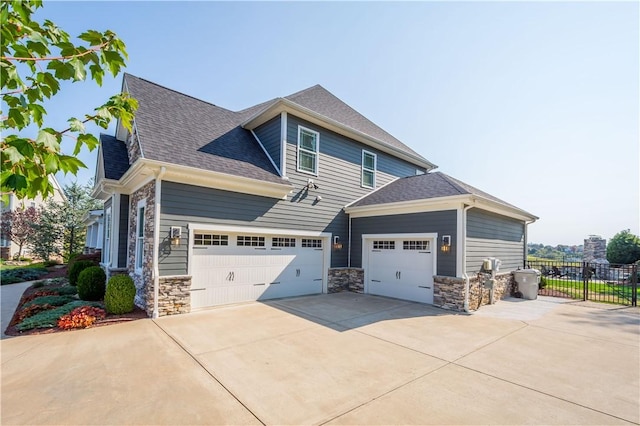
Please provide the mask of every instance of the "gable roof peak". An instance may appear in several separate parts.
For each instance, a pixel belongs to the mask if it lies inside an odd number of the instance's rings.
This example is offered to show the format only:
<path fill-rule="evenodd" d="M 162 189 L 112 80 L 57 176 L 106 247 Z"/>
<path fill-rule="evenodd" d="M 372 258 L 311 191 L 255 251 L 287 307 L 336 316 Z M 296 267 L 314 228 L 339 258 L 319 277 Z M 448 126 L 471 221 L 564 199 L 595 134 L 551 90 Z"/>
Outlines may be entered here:
<path fill-rule="evenodd" d="M 172 92 L 181 96 L 187 97 L 210 106 L 226 111 L 233 112 L 223 107 L 217 105 L 213 103 L 179 91 L 146 79 L 141 77 L 136 76 L 132 74 L 124 72 L 124 76 L 125 82 L 129 77 L 129 79 L 133 78 L 154 86 L 158 88 Z"/>

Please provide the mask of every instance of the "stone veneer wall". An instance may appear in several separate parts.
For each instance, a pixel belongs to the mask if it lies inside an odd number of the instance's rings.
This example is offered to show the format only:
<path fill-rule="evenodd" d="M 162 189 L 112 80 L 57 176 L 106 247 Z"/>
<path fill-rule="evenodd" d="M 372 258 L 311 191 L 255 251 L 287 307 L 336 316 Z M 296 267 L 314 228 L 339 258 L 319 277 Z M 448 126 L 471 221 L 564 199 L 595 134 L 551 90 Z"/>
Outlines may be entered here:
<path fill-rule="evenodd" d="M 330 268 L 328 272 L 328 283 L 327 287 L 328 293 L 335 293 L 345 291 L 349 291 L 359 293 L 364 293 L 364 270 L 361 268 Z"/>
<path fill-rule="evenodd" d="M 129 161 L 129 164 L 134 164 L 135 161 L 141 157 L 141 153 L 137 135 L 134 129 L 133 133 L 129 133 L 126 143 Z"/>
<path fill-rule="evenodd" d="M 191 309 L 190 302 L 190 298 L 191 276 L 160 276 L 159 281 L 158 316 L 164 316 L 178 314 L 189 313 Z M 146 310 L 148 315 L 152 316 L 154 308 L 154 291 L 153 284 L 146 287 Z"/>
<path fill-rule="evenodd" d="M 465 278 L 442 276 L 434 276 L 434 305 L 446 309 L 464 311 L 464 300 Z M 474 277 L 470 277 L 470 283 L 469 310 L 477 310 L 480 306 L 490 304 L 490 290 L 484 287 L 483 283 L 492 276 L 489 274 L 479 274 Z M 512 294 L 514 286 L 513 274 L 509 272 L 496 275 L 494 283 L 494 302 Z"/>
<path fill-rule="evenodd" d="M 147 292 L 146 287 L 153 287 L 153 244 L 155 201 L 155 180 L 150 182 L 131 195 L 130 200 L 128 248 L 128 269 L 129 275 L 133 278 L 136 289 L 135 303 L 142 309 L 146 309 L 147 304 L 146 299 Z M 138 217 L 137 205 L 139 201 L 146 198 L 145 217 L 144 243 L 142 273 L 138 275 L 135 271 L 135 254 Z"/>

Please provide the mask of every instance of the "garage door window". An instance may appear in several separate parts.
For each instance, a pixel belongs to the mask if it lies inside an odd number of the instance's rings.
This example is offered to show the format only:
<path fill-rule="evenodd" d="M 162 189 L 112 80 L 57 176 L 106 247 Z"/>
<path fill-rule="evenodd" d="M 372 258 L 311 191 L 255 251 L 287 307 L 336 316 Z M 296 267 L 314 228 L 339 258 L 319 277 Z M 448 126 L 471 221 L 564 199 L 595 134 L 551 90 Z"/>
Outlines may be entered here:
<path fill-rule="evenodd" d="M 302 242 L 302 247 L 305 248 L 322 248 L 322 239 L 304 239 L 303 237 Z"/>
<path fill-rule="evenodd" d="M 296 245 L 296 239 L 294 238 L 280 237 L 273 237 L 272 240 L 272 247 L 295 247 Z"/>
<path fill-rule="evenodd" d="M 194 246 L 228 246 L 228 235 L 223 235 L 200 233 L 196 233 L 194 236 Z"/>
<path fill-rule="evenodd" d="M 373 243 L 373 249 L 376 250 L 394 250 L 395 248 L 395 241 L 391 240 L 392 241 L 386 240 L 374 240 Z"/>
<path fill-rule="evenodd" d="M 265 237 L 251 236 L 237 236 L 237 246 L 256 247 L 265 247 Z"/>
<path fill-rule="evenodd" d="M 411 241 L 403 241 L 403 249 L 406 250 L 429 250 L 430 248 L 430 243 L 428 240 L 420 241 L 413 241 L 409 240 Z"/>

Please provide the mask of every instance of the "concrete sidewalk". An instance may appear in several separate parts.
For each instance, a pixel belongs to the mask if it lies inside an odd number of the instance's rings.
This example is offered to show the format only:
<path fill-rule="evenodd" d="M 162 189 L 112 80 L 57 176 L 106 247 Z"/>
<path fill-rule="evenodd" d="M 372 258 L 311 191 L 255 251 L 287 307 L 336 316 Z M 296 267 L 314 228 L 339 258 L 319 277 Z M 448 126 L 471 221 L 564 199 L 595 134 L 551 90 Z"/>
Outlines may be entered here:
<path fill-rule="evenodd" d="M 20 283 L 10 284 L 0 286 L 0 317 L 1 339 L 11 338 L 4 333 L 10 322 L 16 309 L 22 295 L 26 289 L 32 285 L 34 281 L 29 281 Z"/>
<path fill-rule="evenodd" d="M 2 357 L 2 424 L 500 424 L 624 424 L 640 422 L 640 309 L 604 309 L 549 300 L 501 302 L 471 315 L 458 314 L 415 303 L 350 293 L 342 293 L 222 307 L 190 314 L 58 334 L 21 337 L 0 342 Z"/>

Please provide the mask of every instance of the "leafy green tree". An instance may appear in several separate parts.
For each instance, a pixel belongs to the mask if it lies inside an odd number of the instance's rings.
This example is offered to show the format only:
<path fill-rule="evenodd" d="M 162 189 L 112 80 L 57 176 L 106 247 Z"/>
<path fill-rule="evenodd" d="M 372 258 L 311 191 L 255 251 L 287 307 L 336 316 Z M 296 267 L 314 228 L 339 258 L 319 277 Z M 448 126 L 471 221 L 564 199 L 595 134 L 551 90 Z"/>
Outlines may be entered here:
<path fill-rule="evenodd" d="M 27 246 L 31 246 L 34 241 L 34 237 L 36 233 L 33 224 L 39 222 L 39 212 L 33 207 L 27 208 L 18 208 L 13 211 L 3 212 L 0 218 L 0 233 L 12 242 L 18 245 L 17 259 L 22 258 L 23 248 Z"/>
<path fill-rule="evenodd" d="M 44 198 L 54 192 L 47 176 L 59 172 L 76 174 L 79 168 L 87 167 L 76 158 L 83 146 L 93 151 L 99 143 L 96 137 L 86 131 L 85 123 L 94 123 L 106 129 L 111 119 L 118 119 L 130 131 L 134 112 L 137 108 L 137 101 L 122 93 L 111 97 L 107 102 L 82 118 L 70 117 L 67 129 L 55 129 L 43 126 L 47 112 L 44 106 L 45 101 L 58 93 L 62 81 L 81 82 L 89 78 L 101 87 L 105 73 L 109 73 L 115 77 L 125 65 L 127 57 L 125 45 L 112 31 L 89 30 L 79 35 L 77 45 L 70 35 L 50 21 L 36 22 L 33 18 L 33 13 L 42 6 L 42 0 L 0 1 L 0 75 L 3 109 L 0 113 L 1 151 L 0 161 L 2 168 L 0 175 L 2 193 L 13 192 L 19 199 L 32 198 L 39 194 Z M 64 154 L 61 150 L 61 140 L 63 136 L 75 137 L 76 143 L 72 155 Z M 35 124 L 39 130 L 35 139 L 23 136 L 21 132 L 31 124 Z"/>
<path fill-rule="evenodd" d="M 640 260 L 640 237 L 633 234 L 627 229 L 616 234 L 608 243 L 606 253 L 607 259 L 610 263 L 619 264 L 631 264 L 639 260 Z"/>
<path fill-rule="evenodd" d="M 62 245 L 63 257 L 67 259 L 81 252 L 84 246 L 86 231 L 83 220 L 88 211 L 102 208 L 102 202 L 91 197 L 92 184 L 82 185 L 75 182 L 70 185 L 64 187 L 63 190 L 66 197 L 66 201 L 61 203 L 56 203 L 51 206 L 57 210 L 56 214 L 60 221 L 60 225 L 62 228 L 62 237 L 63 241 Z"/>
<path fill-rule="evenodd" d="M 41 259 L 45 261 L 49 261 L 53 255 L 58 255 L 62 253 L 62 246 L 61 242 L 63 234 L 63 229 L 60 223 L 60 218 L 55 206 L 57 203 L 50 198 L 46 205 L 39 209 L 39 220 L 33 226 L 35 233 L 32 241 L 30 245 L 33 252 Z"/>

